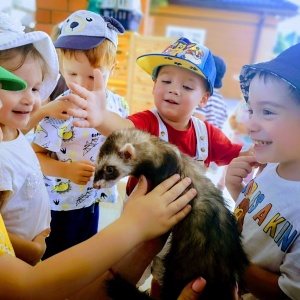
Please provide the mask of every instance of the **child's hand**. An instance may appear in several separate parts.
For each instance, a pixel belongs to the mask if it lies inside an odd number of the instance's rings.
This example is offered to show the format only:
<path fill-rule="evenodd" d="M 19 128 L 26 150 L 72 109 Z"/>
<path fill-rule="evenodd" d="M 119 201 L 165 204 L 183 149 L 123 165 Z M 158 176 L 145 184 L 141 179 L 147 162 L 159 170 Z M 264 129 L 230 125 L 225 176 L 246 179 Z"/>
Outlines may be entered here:
<path fill-rule="evenodd" d="M 73 92 L 69 95 L 61 99 L 68 99 L 78 107 L 76 108 L 69 108 L 67 111 L 68 115 L 74 117 L 83 118 L 84 120 L 73 121 L 74 126 L 81 127 L 86 127 L 93 128 L 98 126 L 102 123 L 103 117 L 106 107 L 106 87 L 104 83 L 102 74 L 99 69 L 94 69 L 94 86 L 93 91 L 89 91 L 79 85 L 74 83 L 70 83 L 70 87 Z"/>
<path fill-rule="evenodd" d="M 10 240 L 11 240 L 15 253 L 18 258 L 26 262 L 31 265 L 36 265 L 40 260 L 44 254 L 46 247 L 45 240 L 48 235 L 49 235 L 50 231 L 49 227 L 43 231 L 39 234 L 32 240 L 31 241 L 20 237 L 16 235 L 9 232 L 8 232 Z"/>
<path fill-rule="evenodd" d="M 32 241 L 34 245 L 35 249 L 35 255 L 32 255 L 31 263 L 29 264 L 33 265 L 37 264 L 43 256 L 45 252 L 46 248 L 46 245 L 45 240 L 49 235 L 51 230 L 49 229 L 51 228 L 47 228 L 35 237 Z"/>
<path fill-rule="evenodd" d="M 182 195 L 185 189 L 190 185 L 191 181 L 188 177 L 178 182 L 180 178 L 178 174 L 172 176 L 163 182 L 145 196 L 147 189 L 147 181 L 145 177 L 141 176 L 138 186 L 130 196 L 127 203 L 121 218 L 127 220 L 124 222 L 133 222 L 137 226 L 133 226 L 137 230 L 131 234 L 141 236 L 141 241 L 145 241 L 164 234 L 185 217 L 190 212 L 191 206 L 187 204 L 196 196 L 196 189 L 191 189 Z"/>
<path fill-rule="evenodd" d="M 91 179 L 94 175 L 95 167 L 94 163 L 87 161 L 83 160 L 85 161 L 78 161 L 70 163 L 66 163 L 66 168 L 68 168 L 67 173 L 67 178 L 76 184 L 81 185 L 86 185 Z"/>
<path fill-rule="evenodd" d="M 245 151 L 241 151 L 239 154 L 239 156 L 254 156 L 255 154 L 254 147 L 253 145 L 249 147 L 250 148 Z"/>
<path fill-rule="evenodd" d="M 62 100 L 60 98 L 53 101 L 51 101 L 46 104 L 41 106 L 40 109 L 43 113 L 42 112 L 43 116 L 58 119 L 64 120 L 68 120 L 70 116 L 67 113 L 68 108 L 74 108 L 75 106 L 70 101 Z"/>
<path fill-rule="evenodd" d="M 250 156 L 240 156 L 232 160 L 227 169 L 225 179 L 225 185 L 234 200 L 236 200 L 238 197 L 244 186 L 243 181 L 243 179 L 247 177 L 252 171 L 252 168 L 258 167 L 260 165 L 259 164 L 256 160 L 254 155 Z"/>

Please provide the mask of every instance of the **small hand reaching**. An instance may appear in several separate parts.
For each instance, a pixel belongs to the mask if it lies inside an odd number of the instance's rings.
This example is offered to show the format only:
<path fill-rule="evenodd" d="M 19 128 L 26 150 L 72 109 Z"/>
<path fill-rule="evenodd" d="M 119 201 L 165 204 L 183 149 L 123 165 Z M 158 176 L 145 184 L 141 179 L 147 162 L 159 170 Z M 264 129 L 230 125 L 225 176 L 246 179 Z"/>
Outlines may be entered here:
<path fill-rule="evenodd" d="M 67 178 L 76 184 L 81 185 L 86 185 L 91 179 L 94 175 L 95 167 L 94 163 L 87 161 L 83 160 L 85 161 L 77 161 L 70 163 L 66 163 L 67 173 Z"/>
<path fill-rule="evenodd" d="M 67 111 L 68 115 L 79 118 L 83 118 L 83 120 L 77 120 L 73 122 L 73 125 L 79 127 L 85 127 L 94 128 L 100 125 L 103 119 L 103 115 L 106 109 L 106 90 L 105 85 L 101 71 L 99 69 L 95 69 L 93 75 L 94 73 L 94 87 L 92 91 L 87 90 L 79 85 L 74 83 L 70 83 L 70 87 L 73 93 L 61 99 L 65 100 L 66 99 L 72 102 L 77 108 L 69 108 Z"/>

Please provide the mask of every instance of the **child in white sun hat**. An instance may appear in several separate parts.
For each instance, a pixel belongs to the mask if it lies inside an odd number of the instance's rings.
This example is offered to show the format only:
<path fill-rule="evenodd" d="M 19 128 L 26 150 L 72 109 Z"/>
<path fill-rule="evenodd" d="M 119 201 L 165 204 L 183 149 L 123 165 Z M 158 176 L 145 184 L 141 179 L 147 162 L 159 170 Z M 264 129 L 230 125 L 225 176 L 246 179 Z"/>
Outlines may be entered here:
<path fill-rule="evenodd" d="M 18 92 L 13 92 L 1 89 L 0 96 L 3 106 L 0 111 L 0 124 L 3 135 L 0 150 L 0 193 L 0 200 L 2 204 L 0 210 L 8 231 L 17 257 L 33 265 L 39 261 L 45 250 L 45 237 L 49 234 L 50 220 L 50 212 L 48 195 L 43 182 L 43 178 L 39 162 L 32 148 L 21 131 L 27 124 L 32 116 L 39 108 L 42 101 L 46 100 L 55 87 L 58 74 L 58 63 L 55 49 L 49 36 L 43 32 L 37 32 L 24 33 L 22 24 L 4 13 L 0 13 L 0 65 L 25 81 L 28 87 Z"/>

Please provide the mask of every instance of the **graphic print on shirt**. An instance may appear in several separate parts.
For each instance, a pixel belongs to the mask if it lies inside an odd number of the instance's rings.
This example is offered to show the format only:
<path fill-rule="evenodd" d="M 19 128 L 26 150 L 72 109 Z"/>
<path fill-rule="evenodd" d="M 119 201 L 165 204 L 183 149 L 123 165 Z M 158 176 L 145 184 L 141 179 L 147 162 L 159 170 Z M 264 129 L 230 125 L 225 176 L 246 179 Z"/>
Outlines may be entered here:
<path fill-rule="evenodd" d="M 88 187 L 86 193 L 80 196 L 76 201 L 76 206 L 77 206 L 83 202 L 87 199 L 92 195 L 94 189 L 92 188 L 94 187 Z"/>
<path fill-rule="evenodd" d="M 72 181 L 68 180 L 64 182 L 60 180 L 62 179 L 58 179 L 55 181 L 59 183 L 57 184 L 52 187 L 52 191 L 50 192 L 56 192 L 60 194 L 63 194 L 69 192 L 71 189 L 71 182 Z"/>
<path fill-rule="evenodd" d="M 45 138 L 48 137 L 48 132 L 39 124 L 38 124 L 36 129 L 36 133 L 41 134 L 42 132 L 46 135 L 44 135 Z"/>
<path fill-rule="evenodd" d="M 248 214 L 253 220 L 261 229 L 264 233 L 273 239 L 282 252 L 286 252 L 292 244 L 296 238 L 298 234 L 297 230 L 293 229 L 295 227 L 284 216 L 273 207 L 271 203 L 264 203 L 265 195 L 260 191 L 259 186 L 254 180 L 251 180 L 245 187 L 242 191 L 244 198 L 240 203 L 235 209 L 234 214 L 238 220 L 238 224 L 240 232 L 242 232 L 244 221 Z"/>
<path fill-rule="evenodd" d="M 69 124 L 64 125 L 62 126 L 58 126 L 53 124 L 52 126 L 57 129 L 57 133 L 58 135 L 62 140 L 64 142 L 72 141 L 75 137 L 74 128 L 74 126 L 71 126 L 69 130 L 67 131 Z"/>
<path fill-rule="evenodd" d="M 85 155 L 95 147 L 99 144 L 100 134 L 101 133 L 93 133 L 91 136 L 91 141 L 86 141 L 85 145 L 83 147 L 83 156 Z M 94 157 L 91 157 L 91 161 L 96 161 L 92 158 Z"/>

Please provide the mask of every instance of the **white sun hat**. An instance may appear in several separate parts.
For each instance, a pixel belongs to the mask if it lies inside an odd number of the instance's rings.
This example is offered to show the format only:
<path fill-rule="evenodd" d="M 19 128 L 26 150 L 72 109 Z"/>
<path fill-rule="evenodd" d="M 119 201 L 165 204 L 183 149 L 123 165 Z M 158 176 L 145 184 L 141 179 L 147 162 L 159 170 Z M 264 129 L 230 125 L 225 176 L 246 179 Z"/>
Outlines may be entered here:
<path fill-rule="evenodd" d="M 41 100 L 44 101 L 48 98 L 56 86 L 59 72 L 59 67 L 57 55 L 55 48 L 51 39 L 47 33 L 40 31 L 35 31 L 27 33 L 24 32 L 25 27 L 21 23 L 19 20 L 14 19 L 7 14 L 0 11 L 0 50 L 6 50 L 33 43 L 34 46 L 42 56 L 44 60 L 47 65 L 47 72 L 44 76 L 43 83 L 40 90 Z"/>

